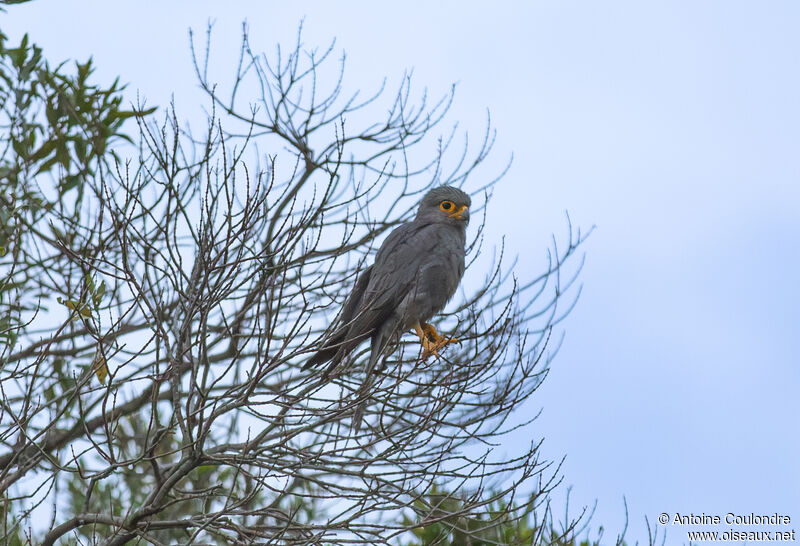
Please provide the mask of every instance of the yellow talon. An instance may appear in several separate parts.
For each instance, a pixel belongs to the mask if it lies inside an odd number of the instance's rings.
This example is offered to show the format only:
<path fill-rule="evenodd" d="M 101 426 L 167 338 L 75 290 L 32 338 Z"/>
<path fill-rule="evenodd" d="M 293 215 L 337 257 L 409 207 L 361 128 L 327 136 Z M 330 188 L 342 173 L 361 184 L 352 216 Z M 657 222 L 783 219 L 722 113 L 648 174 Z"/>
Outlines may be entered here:
<path fill-rule="evenodd" d="M 439 356 L 438 351 L 443 348 L 448 344 L 458 342 L 458 338 L 444 338 L 439 334 L 433 325 L 422 322 L 414 325 L 414 330 L 420 339 L 420 343 L 423 348 L 422 358 L 425 359 L 431 355 Z"/>

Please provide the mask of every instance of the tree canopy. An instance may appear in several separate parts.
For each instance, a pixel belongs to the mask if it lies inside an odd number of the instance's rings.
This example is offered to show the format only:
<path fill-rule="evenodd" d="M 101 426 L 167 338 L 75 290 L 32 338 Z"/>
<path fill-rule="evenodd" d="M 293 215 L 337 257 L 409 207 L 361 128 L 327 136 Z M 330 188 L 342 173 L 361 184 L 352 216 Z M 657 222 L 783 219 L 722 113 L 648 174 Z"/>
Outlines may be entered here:
<path fill-rule="evenodd" d="M 535 276 L 520 275 L 498 241 L 485 241 L 483 224 L 470 228 L 467 275 L 472 279 L 441 319 L 440 330 L 457 333 L 462 343 L 427 361 L 408 338 L 388 357 L 369 391 L 362 390 L 366 349 L 356 352 L 340 374 L 330 377 L 301 366 L 318 347 L 354 281 L 387 231 L 412 216 L 418 198 L 431 186 L 450 183 L 472 194 L 479 221 L 506 169 L 488 173 L 485 162 L 496 140 L 490 123 L 475 146 L 448 117 L 455 88 L 435 98 L 417 90 L 407 73 L 393 89 L 385 80 L 371 95 L 347 87 L 344 58 L 334 46 L 307 50 L 299 37 L 293 48 L 268 54 L 252 51 L 246 33 L 233 75 L 212 74 L 210 28 L 203 44 L 191 39 L 196 76 L 209 101 L 202 131 L 182 118 L 179 104 L 160 110 L 127 104 L 123 85 L 94 83 L 92 62 L 51 65 L 26 36 L 16 48 L 0 37 L 0 113 L 4 136 L 0 167 L 0 487 L 4 541 L 9 543 L 66 544 L 466 544 L 581 543 L 586 514 L 554 518 L 549 493 L 560 482 L 559 464 L 541 459 L 539 440 L 509 445 L 507 437 L 533 420 L 516 413 L 541 384 L 561 341 L 554 328 L 578 299 L 579 247 L 586 235 L 569 224 L 563 242 L 554 237 L 547 267 Z M 355 407 L 366 407 L 362 428 L 351 426 Z"/>

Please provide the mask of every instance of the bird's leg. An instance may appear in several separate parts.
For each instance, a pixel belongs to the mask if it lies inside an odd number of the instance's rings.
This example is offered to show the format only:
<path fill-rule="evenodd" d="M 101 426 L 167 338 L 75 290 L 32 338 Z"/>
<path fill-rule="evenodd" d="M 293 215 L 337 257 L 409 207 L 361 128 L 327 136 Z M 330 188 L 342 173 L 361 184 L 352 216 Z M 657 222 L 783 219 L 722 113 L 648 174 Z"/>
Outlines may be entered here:
<path fill-rule="evenodd" d="M 420 343 L 423 348 L 422 358 L 424 359 L 432 354 L 438 356 L 438 351 L 447 345 L 459 341 L 455 338 L 445 338 L 440 335 L 432 324 L 422 322 L 414 324 L 414 330 L 420 339 Z"/>
<path fill-rule="evenodd" d="M 435 346 L 433 353 L 436 354 L 437 350 L 442 348 L 451 343 L 456 343 L 460 340 L 456 338 L 445 338 L 440 335 L 433 325 L 426 323 L 421 323 L 422 330 L 426 334 L 428 339 L 434 342 Z"/>

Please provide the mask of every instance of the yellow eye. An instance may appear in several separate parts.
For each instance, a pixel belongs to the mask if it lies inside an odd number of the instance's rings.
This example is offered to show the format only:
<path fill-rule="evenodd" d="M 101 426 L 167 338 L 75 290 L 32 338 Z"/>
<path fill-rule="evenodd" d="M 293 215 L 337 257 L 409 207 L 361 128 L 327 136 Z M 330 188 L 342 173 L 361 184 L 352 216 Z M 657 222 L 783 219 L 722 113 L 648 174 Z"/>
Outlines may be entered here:
<path fill-rule="evenodd" d="M 452 201 L 446 200 L 441 202 L 439 206 L 440 210 L 441 210 L 448 213 L 454 210 L 455 209 L 455 205 Z"/>

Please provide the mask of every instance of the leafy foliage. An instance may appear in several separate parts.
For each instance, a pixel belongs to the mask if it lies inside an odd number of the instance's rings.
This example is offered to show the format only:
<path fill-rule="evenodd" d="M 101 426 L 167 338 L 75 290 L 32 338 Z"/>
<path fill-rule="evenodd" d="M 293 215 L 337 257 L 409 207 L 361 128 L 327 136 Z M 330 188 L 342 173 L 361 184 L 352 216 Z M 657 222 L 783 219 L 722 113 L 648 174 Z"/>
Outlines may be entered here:
<path fill-rule="evenodd" d="M 441 488 L 433 486 L 429 493 L 415 503 L 415 512 L 425 517 L 415 519 L 405 516 L 405 524 L 412 528 L 413 539 L 403 542 L 404 546 L 513 546 L 539 544 L 546 544 L 562 546 L 601 546 L 602 542 L 602 527 L 597 538 L 587 538 L 589 519 L 584 512 L 576 518 L 569 519 L 559 524 L 555 522 L 547 500 L 541 507 L 542 498 L 534 493 L 520 506 L 501 492 L 493 493 L 483 500 L 484 512 L 478 512 L 464 508 L 475 503 L 474 499 L 465 500 L 452 495 Z M 620 535 L 616 540 L 617 546 L 626 546 Z"/>
<path fill-rule="evenodd" d="M 39 47 L 29 42 L 27 33 L 17 47 L 9 47 L 7 37 L 0 31 L 0 130 L 5 136 L 0 145 L 0 258 L 5 257 L 1 265 L 7 274 L 0 276 L 0 305 L 5 312 L 0 315 L 0 338 L 9 346 L 15 345 L 18 330 L 22 327 L 21 313 L 34 311 L 24 293 L 33 285 L 27 281 L 35 269 L 20 256 L 20 249 L 30 247 L 32 238 L 44 237 L 53 242 L 68 245 L 74 237 L 72 227 L 82 222 L 80 205 L 87 177 L 93 176 L 100 165 L 114 158 L 111 145 L 118 139 L 131 141 L 121 130 L 128 118 L 145 116 L 155 110 L 127 110 L 123 108 L 123 87 L 115 80 L 108 88 L 91 82 L 93 68 L 91 59 L 83 63 L 75 63 L 74 70 L 67 70 L 66 63 L 53 67 L 45 60 Z M 99 306 L 105 288 L 101 285 L 89 295 L 91 302 L 64 301 L 64 305 L 84 317 Z M 49 192 L 36 179 L 48 174 L 54 176 L 56 192 Z M 50 294 L 36 294 L 40 298 L 47 298 Z"/>

